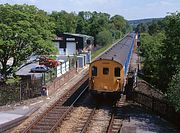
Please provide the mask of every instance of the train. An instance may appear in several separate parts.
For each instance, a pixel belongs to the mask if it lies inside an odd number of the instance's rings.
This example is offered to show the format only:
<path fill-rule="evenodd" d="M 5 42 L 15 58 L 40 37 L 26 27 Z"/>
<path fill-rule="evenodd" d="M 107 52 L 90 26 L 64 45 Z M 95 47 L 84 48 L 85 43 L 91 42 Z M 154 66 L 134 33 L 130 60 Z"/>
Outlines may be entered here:
<path fill-rule="evenodd" d="M 127 83 L 127 79 L 128 71 L 133 50 L 135 42 L 137 37 L 136 33 L 132 32 L 132 33 L 127 34 L 124 38 L 115 44 L 96 59 L 90 63 L 89 68 L 89 89 L 91 93 L 91 94 L 95 94 L 108 93 L 113 94 L 119 92 L 124 92 L 126 83 Z"/>

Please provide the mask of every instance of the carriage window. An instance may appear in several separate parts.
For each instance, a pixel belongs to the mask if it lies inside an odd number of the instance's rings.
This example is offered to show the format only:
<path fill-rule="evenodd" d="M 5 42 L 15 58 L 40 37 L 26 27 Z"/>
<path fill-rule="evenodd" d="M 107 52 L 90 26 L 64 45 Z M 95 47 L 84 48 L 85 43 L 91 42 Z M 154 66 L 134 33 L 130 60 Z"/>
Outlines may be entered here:
<path fill-rule="evenodd" d="M 117 67 L 114 69 L 114 73 L 115 77 L 120 77 L 120 69 L 121 68 Z"/>
<path fill-rule="evenodd" d="M 97 67 L 93 66 L 92 69 L 92 76 L 97 76 Z"/>
<path fill-rule="evenodd" d="M 103 73 L 104 75 L 108 75 L 109 73 L 109 68 L 103 68 Z"/>

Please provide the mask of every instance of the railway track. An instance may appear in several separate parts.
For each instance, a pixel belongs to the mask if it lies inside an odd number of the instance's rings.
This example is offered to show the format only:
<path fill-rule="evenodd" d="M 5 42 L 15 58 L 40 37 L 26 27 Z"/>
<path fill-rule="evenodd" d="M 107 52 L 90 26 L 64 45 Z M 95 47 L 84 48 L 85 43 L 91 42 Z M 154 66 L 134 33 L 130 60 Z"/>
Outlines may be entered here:
<path fill-rule="evenodd" d="M 120 132 L 122 126 L 122 122 L 125 118 L 125 117 L 122 113 L 121 106 L 125 105 L 124 104 L 124 101 L 118 101 L 120 102 L 116 104 L 118 105 L 102 103 L 104 101 L 99 102 L 94 100 L 94 98 L 88 95 L 84 98 L 86 99 L 81 99 L 81 103 L 77 103 L 79 104 L 74 106 L 72 113 L 67 116 L 59 127 L 59 132 L 62 133 L 82 133 L 89 132 L 87 133 L 101 132 L 112 133 L 116 133 Z"/>
<path fill-rule="evenodd" d="M 57 129 L 58 126 L 69 113 L 73 110 L 73 106 L 83 94 L 87 89 L 88 81 L 88 77 L 87 75 L 80 81 L 64 95 L 50 107 L 39 117 L 33 122 L 29 124 L 26 128 L 22 129 L 22 132 L 29 133 L 42 133 L 51 132 L 55 132 L 59 129 Z M 69 105 L 71 106 L 66 106 Z"/>
<path fill-rule="evenodd" d="M 123 120 L 127 118 L 126 116 L 122 114 L 121 107 L 124 106 L 126 98 L 125 98 L 123 95 L 119 101 L 118 100 L 115 106 L 114 108 L 113 106 L 111 117 L 111 121 L 110 119 L 109 125 L 107 131 L 107 133 L 119 133 L 121 130 L 123 124 Z"/>
<path fill-rule="evenodd" d="M 121 119 L 117 119 L 114 113 L 113 113 L 111 117 L 111 119 L 109 123 L 108 130 L 107 128 L 107 133 L 119 133 L 121 129 L 122 125 L 122 120 Z"/>

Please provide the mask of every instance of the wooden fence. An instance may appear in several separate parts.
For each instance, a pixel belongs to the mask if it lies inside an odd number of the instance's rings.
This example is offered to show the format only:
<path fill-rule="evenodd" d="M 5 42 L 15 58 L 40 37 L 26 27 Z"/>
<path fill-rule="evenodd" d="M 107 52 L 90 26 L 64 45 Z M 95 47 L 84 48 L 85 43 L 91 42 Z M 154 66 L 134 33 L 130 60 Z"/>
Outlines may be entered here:
<path fill-rule="evenodd" d="M 46 86 L 49 91 L 49 94 L 51 94 L 57 90 L 57 89 L 63 85 L 74 76 L 75 76 L 76 72 L 76 69 L 71 69 L 71 70 L 62 75 L 60 76 L 62 77 L 56 77 L 51 76 L 50 80 L 44 80 L 43 78 L 39 78 L 34 80 L 27 79 L 20 82 L 16 84 L 8 85 L 6 85 L 0 86 L 0 106 L 11 103 L 16 102 L 27 99 L 36 97 L 41 95 L 41 92 L 42 86 Z"/>
<path fill-rule="evenodd" d="M 17 102 L 23 100 L 36 97 L 40 95 L 40 91 L 42 86 L 42 79 L 40 78 L 35 80 L 34 79 L 33 83 L 29 80 L 24 80 L 20 82 L 15 84 L 7 85 L 0 86 L 0 106 L 7 104 L 9 104 L 13 102 Z"/>

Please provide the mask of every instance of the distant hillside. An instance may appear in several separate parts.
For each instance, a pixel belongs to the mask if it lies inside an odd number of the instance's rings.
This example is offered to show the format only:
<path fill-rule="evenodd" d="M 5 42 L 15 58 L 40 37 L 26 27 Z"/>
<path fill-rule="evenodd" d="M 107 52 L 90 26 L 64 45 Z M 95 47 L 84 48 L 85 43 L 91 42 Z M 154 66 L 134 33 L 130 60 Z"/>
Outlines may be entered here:
<path fill-rule="evenodd" d="M 141 23 L 151 23 L 153 21 L 158 21 L 162 19 L 163 18 L 147 18 L 149 19 L 145 19 L 133 20 L 129 20 L 128 23 L 133 26 L 136 26 Z"/>

